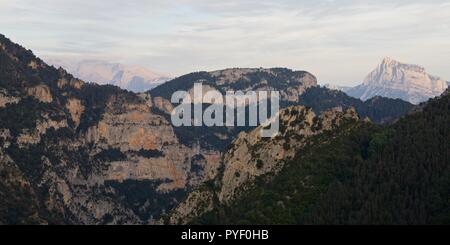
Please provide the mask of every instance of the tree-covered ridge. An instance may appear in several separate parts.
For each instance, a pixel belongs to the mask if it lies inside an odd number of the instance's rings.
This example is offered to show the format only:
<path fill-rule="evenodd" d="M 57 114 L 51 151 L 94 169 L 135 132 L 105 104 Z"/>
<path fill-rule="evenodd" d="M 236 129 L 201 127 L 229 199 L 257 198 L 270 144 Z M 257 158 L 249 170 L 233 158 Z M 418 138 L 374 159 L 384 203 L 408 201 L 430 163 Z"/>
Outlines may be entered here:
<path fill-rule="evenodd" d="M 298 152 L 295 159 L 286 164 L 285 168 L 276 176 L 267 176 L 260 178 L 242 198 L 230 206 L 217 206 L 215 210 L 197 219 L 194 223 L 209 224 L 450 224 L 450 103 L 450 96 L 447 94 L 441 98 L 432 100 L 420 111 L 408 116 L 391 126 L 383 127 L 364 122 L 346 125 L 336 131 L 318 136 L 312 140 L 307 148 Z"/>
<path fill-rule="evenodd" d="M 311 107 L 318 113 L 334 107 L 340 106 L 344 108 L 354 107 L 362 118 L 368 118 L 376 123 L 388 123 L 392 122 L 411 111 L 415 107 L 411 103 L 398 99 L 393 99 L 381 97 L 375 97 L 366 101 L 363 101 L 349 96 L 343 92 L 322 87 L 313 87 L 308 89 L 305 93 L 300 96 L 300 104 Z"/>
<path fill-rule="evenodd" d="M 161 97 L 169 100 L 174 92 L 182 90 L 183 91 L 187 91 L 191 89 L 195 83 L 200 83 L 211 86 L 223 93 L 230 90 L 233 91 L 242 91 L 257 90 L 260 88 L 268 87 L 272 90 L 285 90 L 292 86 L 298 85 L 305 76 L 310 76 L 315 84 L 315 79 L 312 75 L 305 71 L 295 71 L 285 68 L 272 68 L 268 69 L 260 68 L 234 68 L 211 72 L 196 72 L 181 76 L 163 84 L 149 91 L 150 94 L 154 97 Z"/>

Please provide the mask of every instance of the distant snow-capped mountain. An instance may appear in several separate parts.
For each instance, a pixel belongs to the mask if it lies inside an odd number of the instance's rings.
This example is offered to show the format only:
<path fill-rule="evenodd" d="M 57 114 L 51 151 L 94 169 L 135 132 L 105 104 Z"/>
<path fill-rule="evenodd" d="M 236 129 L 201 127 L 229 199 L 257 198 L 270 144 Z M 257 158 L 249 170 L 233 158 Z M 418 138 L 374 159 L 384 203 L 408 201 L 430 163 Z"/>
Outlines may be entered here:
<path fill-rule="evenodd" d="M 412 103 L 417 104 L 440 95 L 446 90 L 448 86 L 447 82 L 437 77 L 427 74 L 424 68 L 417 65 L 405 64 L 389 58 L 384 58 L 381 64 L 365 78 L 364 83 L 346 91 L 351 96 L 365 100 L 369 99 L 376 96 L 380 96 L 392 98 L 399 98 Z"/>
<path fill-rule="evenodd" d="M 135 92 L 141 92 L 149 90 L 171 79 L 168 75 L 152 71 L 142 67 L 136 66 L 129 66 L 118 63 L 114 63 L 96 60 L 89 60 L 75 61 L 59 59 L 49 59 L 46 61 L 57 67 L 60 66 L 67 70 L 75 76 L 83 80 L 100 84 L 111 84 Z"/>

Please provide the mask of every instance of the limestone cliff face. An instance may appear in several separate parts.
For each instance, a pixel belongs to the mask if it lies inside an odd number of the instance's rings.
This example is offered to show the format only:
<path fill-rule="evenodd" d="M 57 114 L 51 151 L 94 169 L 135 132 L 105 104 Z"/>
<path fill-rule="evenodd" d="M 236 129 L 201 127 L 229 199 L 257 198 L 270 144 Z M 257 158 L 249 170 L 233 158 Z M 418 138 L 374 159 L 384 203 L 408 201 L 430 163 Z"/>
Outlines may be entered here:
<path fill-rule="evenodd" d="M 38 100 L 45 103 L 49 103 L 52 102 L 53 98 L 50 91 L 49 87 L 45 85 L 37 85 L 39 86 L 32 87 L 27 89 L 27 91 L 28 95 L 33 97 Z M 34 67 L 36 66 L 32 66 L 30 67 Z M 36 69 L 38 68 L 33 68 Z"/>
<path fill-rule="evenodd" d="M 78 127 L 79 126 L 81 117 L 85 110 L 85 108 L 82 104 L 80 100 L 75 98 L 71 98 L 73 99 L 69 99 L 66 105 L 66 107 L 70 114 L 71 118 L 75 125 L 75 127 Z"/>
<path fill-rule="evenodd" d="M 158 191 L 169 192 L 178 189 L 183 189 L 189 186 L 194 186 L 200 182 L 204 182 L 208 172 L 218 167 L 219 152 L 209 151 L 193 148 L 180 144 L 170 123 L 164 118 L 160 116 L 152 114 L 149 106 L 142 104 L 140 105 L 127 105 L 128 109 L 123 114 L 117 114 L 105 113 L 102 120 L 96 125 L 88 129 L 82 139 L 88 144 L 93 143 L 98 151 L 111 148 L 119 150 L 127 155 L 126 159 L 118 161 L 112 161 L 107 171 L 103 173 L 105 180 L 123 181 L 128 179 L 139 180 L 168 180 L 169 182 L 158 185 Z M 205 172 L 191 172 L 192 162 L 196 155 L 202 155 L 207 161 L 203 163 Z M 146 152 L 155 156 L 151 157 L 147 157 L 139 152 Z M 196 182 L 193 176 L 201 178 Z"/>
<path fill-rule="evenodd" d="M 45 170 L 39 178 L 39 185 L 48 186 L 49 196 L 45 206 L 51 210 L 58 210 L 63 214 L 69 212 L 73 218 L 69 222 L 88 224 L 93 224 L 105 222 L 112 223 L 153 223 L 157 217 L 152 216 L 147 219 L 143 219 L 128 207 L 120 202 L 120 198 L 111 198 L 107 195 L 116 195 L 114 188 L 109 187 L 108 183 L 114 182 L 119 184 L 130 180 L 143 181 L 153 181 L 158 183 L 147 188 L 154 188 L 155 194 L 167 195 L 180 190 L 185 191 L 195 187 L 214 176 L 219 166 L 220 153 L 187 146 L 180 144 L 171 125 L 165 118 L 151 113 L 151 108 L 143 101 L 121 104 L 119 109 L 115 105 L 113 95 L 108 103 L 106 110 L 102 115 L 102 119 L 73 138 L 68 138 L 51 144 L 59 144 L 50 147 L 55 154 L 63 158 L 57 162 L 44 156 L 36 156 L 43 166 Z M 49 129 L 56 131 L 63 129 L 71 129 L 67 121 L 71 120 L 75 123 L 74 128 L 78 127 L 85 111 L 82 100 L 69 98 L 66 107 L 68 111 L 67 119 L 56 121 L 47 116 L 36 122 L 36 128 L 25 129 L 16 137 L 12 137 L 5 132 L 7 144 L 27 150 L 49 143 L 44 140 Z M 108 157 L 101 159 L 97 156 L 106 154 L 112 149 L 119 153 L 120 157 Z M 83 154 L 87 157 L 78 161 L 73 155 Z M 169 208 L 162 205 L 151 210 Z M 79 166 L 88 165 L 87 172 Z M 5 146 L 6 150 L 12 149 Z"/>
<path fill-rule="evenodd" d="M 65 128 L 69 126 L 66 120 L 56 121 L 49 118 L 45 118 L 41 121 L 37 121 L 36 123 L 36 127 L 35 129 L 27 130 L 23 130 L 21 134 L 16 138 L 15 137 L 16 142 L 20 148 L 26 148 L 30 146 L 31 145 L 35 145 L 41 142 L 41 137 L 45 135 L 49 129 L 57 130 L 61 128 Z"/>
<path fill-rule="evenodd" d="M 311 137 L 336 128 L 344 122 L 359 120 L 357 113 L 352 108 L 344 111 L 340 108 L 336 108 L 325 112 L 320 115 L 316 115 L 311 109 L 301 106 L 293 106 L 282 110 L 279 115 L 280 125 L 280 134 L 272 138 L 261 138 L 260 133 L 260 127 L 248 133 L 241 133 L 233 142 L 229 150 L 223 155 L 222 167 L 223 171 L 216 176 L 215 187 L 212 188 L 202 187 L 192 194 L 174 210 L 170 218 L 170 223 L 185 223 L 198 216 L 212 209 L 214 204 L 210 202 L 216 200 L 219 204 L 224 205 L 231 203 L 234 199 L 239 197 L 240 193 L 253 184 L 258 176 L 267 175 L 276 175 L 283 167 L 286 161 L 293 158 L 298 150 L 303 148 Z"/>

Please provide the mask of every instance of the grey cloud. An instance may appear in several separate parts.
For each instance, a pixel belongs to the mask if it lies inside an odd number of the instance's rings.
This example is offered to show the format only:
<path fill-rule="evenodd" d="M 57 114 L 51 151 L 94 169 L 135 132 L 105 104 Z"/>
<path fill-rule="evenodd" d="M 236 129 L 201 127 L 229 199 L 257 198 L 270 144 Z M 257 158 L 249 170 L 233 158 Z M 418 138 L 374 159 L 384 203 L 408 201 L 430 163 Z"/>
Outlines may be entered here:
<path fill-rule="evenodd" d="M 382 56 L 390 56 L 431 67 L 439 75 L 450 78 L 450 73 L 441 63 L 449 63 L 450 44 L 443 40 L 450 40 L 450 1 L 434 0 L 427 1 L 413 0 L 378 1 L 360 0 L 342 0 L 310 1 L 288 0 L 283 1 L 265 0 L 234 0 L 222 1 L 200 0 L 148 1 L 141 0 L 133 1 L 42 0 L 38 2 L 29 0 L 15 1 L 0 0 L 0 31 L 44 55 L 62 55 L 100 57 L 113 60 L 120 59 L 132 63 L 137 63 L 168 72 L 180 74 L 194 70 L 203 69 L 208 70 L 239 66 L 285 66 L 296 69 L 311 69 L 321 80 L 355 82 L 362 78 Z"/>

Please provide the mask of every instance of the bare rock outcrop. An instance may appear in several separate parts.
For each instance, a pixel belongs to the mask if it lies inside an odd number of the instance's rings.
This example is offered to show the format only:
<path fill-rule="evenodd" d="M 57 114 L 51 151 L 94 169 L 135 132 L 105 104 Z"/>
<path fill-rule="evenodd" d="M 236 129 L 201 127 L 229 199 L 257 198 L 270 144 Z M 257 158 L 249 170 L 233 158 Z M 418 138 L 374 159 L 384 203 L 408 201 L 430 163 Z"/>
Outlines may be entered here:
<path fill-rule="evenodd" d="M 81 117 L 84 111 L 85 111 L 85 107 L 82 104 L 80 100 L 75 98 L 70 98 L 72 99 L 69 99 L 66 105 L 66 107 L 68 110 L 75 125 L 75 127 L 78 127 L 80 123 Z"/>
<path fill-rule="evenodd" d="M 0 90 L 0 108 L 6 107 L 7 105 L 14 104 L 18 103 L 20 100 L 20 99 L 21 98 L 9 95 L 8 95 L 7 91 L 3 90 Z"/>
<path fill-rule="evenodd" d="M 28 95 L 33 97 L 38 100 L 44 103 L 49 103 L 53 101 L 53 98 L 49 87 L 45 85 L 41 84 L 33 87 L 28 88 L 27 91 Z"/>

